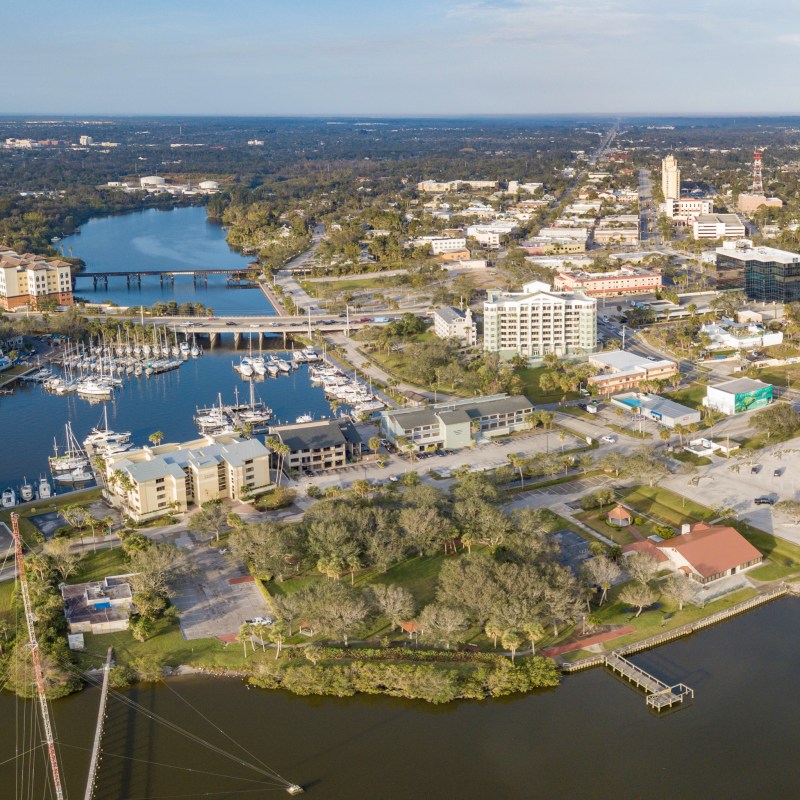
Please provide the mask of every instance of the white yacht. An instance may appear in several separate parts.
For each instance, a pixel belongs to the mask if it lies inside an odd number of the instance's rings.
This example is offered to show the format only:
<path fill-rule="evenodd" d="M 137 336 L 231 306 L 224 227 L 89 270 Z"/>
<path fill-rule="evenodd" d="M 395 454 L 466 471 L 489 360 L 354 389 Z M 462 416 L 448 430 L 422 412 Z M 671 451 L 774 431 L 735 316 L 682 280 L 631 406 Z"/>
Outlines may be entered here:
<path fill-rule="evenodd" d="M 131 436 L 131 432 L 115 432 L 108 427 L 107 407 L 104 407 L 102 428 L 99 424 L 93 428 L 83 442 L 85 446 L 91 445 L 95 447 L 106 444 L 118 444 L 129 443 Z"/>
<path fill-rule="evenodd" d="M 25 476 L 23 484 L 20 488 L 20 497 L 22 502 L 28 502 L 34 499 L 34 489 L 32 484 L 28 483 Z"/>
<path fill-rule="evenodd" d="M 45 477 L 41 477 L 39 481 L 38 488 L 38 495 L 40 500 L 48 499 L 51 497 L 52 493 L 51 487 L 48 481 Z"/>
<path fill-rule="evenodd" d="M 60 483 L 68 483 L 72 484 L 77 483 L 86 483 L 93 480 L 93 474 L 84 467 L 80 467 L 70 471 L 55 476 L 55 480 Z"/>
<path fill-rule="evenodd" d="M 9 488 L 5 488 L 0 495 L 0 505 L 4 508 L 10 508 L 16 506 L 16 494 L 13 489 Z"/>

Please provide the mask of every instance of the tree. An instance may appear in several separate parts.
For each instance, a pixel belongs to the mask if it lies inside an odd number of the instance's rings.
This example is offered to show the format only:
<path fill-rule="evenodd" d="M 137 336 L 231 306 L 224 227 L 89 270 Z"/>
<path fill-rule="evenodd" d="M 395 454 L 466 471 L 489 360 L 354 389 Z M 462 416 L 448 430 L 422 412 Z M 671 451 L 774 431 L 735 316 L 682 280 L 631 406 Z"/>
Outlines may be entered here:
<path fill-rule="evenodd" d="M 150 435 L 148 439 L 153 445 L 157 447 L 164 439 L 164 433 L 160 431 L 156 431 Z"/>
<path fill-rule="evenodd" d="M 340 583 L 325 582 L 314 584 L 303 592 L 302 605 L 305 615 L 315 628 L 328 635 L 340 638 L 347 648 L 350 635 L 369 615 L 370 607 L 362 593 L 356 592 Z"/>
<path fill-rule="evenodd" d="M 51 560 L 55 569 L 64 581 L 68 579 L 70 575 L 74 573 L 80 559 L 80 556 L 72 551 L 72 547 L 70 541 L 65 538 L 53 539 L 46 543 L 45 547 L 45 551 Z"/>
<path fill-rule="evenodd" d="M 649 583 L 655 576 L 659 569 L 658 562 L 653 556 L 647 553 L 635 553 L 626 559 L 626 564 L 625 568 L 632 580 L 645 585 Z"/>
<path fill-rule="evenodd" d="M 144 550 L 134 552 L 131 558 L 131 566 L 134 572 L 130 579 L 134 592 L 140 592 L 144 594 L 158 594 L 168 598 L 170 594 L 169 583 L 187 569 L 187 558 L 183 551 L 171 545 L 163 543 L 154 543 Z"/>
<path fill-rule="evenodd" d="M 87 510 L 80 506 L 69 505 L 60 510 L 60 514 L 70 527 L 77 529 L 81 529 L 86 527 L 88 514 Z"/>
<path fill-rule="evenodd" d="M 675 573 L 668 578 L 663 587 L 663 593 L 669 598 L 679 605 L 679 610 L 682 610 L 685 603 L 693 599 L 698 589 L 698 584 L 684 573 Z"/>
<path fill-rule="evenodd" d="M 511 651 L 512 664 L 514 661 L 516 652 L 522 643 L 522 639 L 516 631 L 508 629 L 504 631 L 501 636 L 501 645 L 503 649 Z"/>
<path fill-rule="evenodd" d="M 280 619 L 284 621 L 288 628 L 288 634 L 291 638 L 293 634 L 294 623 L 301 618 L 303 598 L 301 594 L 296 593 L 280 596 L 280 595 L 273 597 L 272 603 L 274 608 Z"/>
<path fill-rule="evenodd" d="M 152 633 L 153 625 L 151 621 L 146 616 L 134 616 L 129 623 L 129 628 L 133 636 L 137 641 L 142 642 L 146 641 Z"/>
<path fill-rule="evenodd" d="M 415 605 L 413 596 L 408 590 L 401 586 L 393 584 L 373 584 L 369 590 L 374 603 L 382 615 L 388 618 L 394 630 L 399 628 L 402 622 L 409 620 L 414 615 Z"/>
<path fill-rule="evenodd" d="M 276 646 L 276 653 L 275 658 L 278 659 L 282 649 L 283 644 L 287 637 L 287 632 L 286 625 L 280 620 L 275 620 L 268 630 L 268 634 L 271 640 Z"/>
<path fill-rule="evenodd" d="M 496 650 L 498 637 L 502 635 L 504 629 L 499 622 L 492 620 L 488 620 L 484 627 L 484 630 L 487 636 L 493 639 L 493 646 Z"/>
<path fill-rule="evenodd" d="M 190 522 L 193 529 L 205 534 L 213 534 L 218 543 L 220 539 L 220 535 L 228 526 L 226 513 L 219 500 L 208 500 L 202 504 L 201 509 L 191 516 Z"/>
<path fill-rule="evenodd" d="M 669 429 L 663 426 L 659 431 L 659 437 L 664 443 L 665 448 L 672 435 Z"/>
<path fill-rule="evenodd" d="M 545 633 L 545 627 L 537 620 L 529 620 L 523 625 L 523 629 L 531 644 L 531 654 L 535 656 L 535 646 L 537 641 L 544 637 Z"/>
<path fill-rule="evenodd" d="M 587 560 L 585 567 L 591 579 L 601 590 L 601 595 L 599 605 L 602 605 L 606 599 L 608 590 L 619 577 L 621 573 L 621 569 L 615 562 L 603 555 Z"/>
<path fill-rule="evenodd" d="M 620 599 L 626 603 L 637 607 L 636 618 L 640 615 L 645 607 L 654 603 L 657 598 L 657 593 L 649 586 L 638 582 L 629 584 L 620 592 Z"/>
<path fill-rule="evenodd" d="M 376 436 L 369 437 L 368 444 L 369 448 L 375 455 L 380 448 L 381 444 L 380 438 Z"/>
<path fill-rule="evenodd" d="M 766 435 L 768 440 L 772 437 L 783 439 L 791 438 L 800 428 L 800 415 L 789 403 L 776 403 L 755 413 L 750 420 L 751 427 Z"/>
<path fill-rule="evenodd" d="M 520 477 L 520 487 L 524 486 L 524 480 L 523 469 L 527 460 L 519 454 L 510 453 L 512 454 L 508 454 L 508 459 L 512 468 L 517 469 Z"/>
<path fill-rule="evenodd" d="M 422 637 L 442 643 L 448 651 L 454 643 L 458 643 L 468 627 L 467 617 L 461 609 L 442 603 L 434 603 L 424 607 L 417 621 L 422 632 Z"/>

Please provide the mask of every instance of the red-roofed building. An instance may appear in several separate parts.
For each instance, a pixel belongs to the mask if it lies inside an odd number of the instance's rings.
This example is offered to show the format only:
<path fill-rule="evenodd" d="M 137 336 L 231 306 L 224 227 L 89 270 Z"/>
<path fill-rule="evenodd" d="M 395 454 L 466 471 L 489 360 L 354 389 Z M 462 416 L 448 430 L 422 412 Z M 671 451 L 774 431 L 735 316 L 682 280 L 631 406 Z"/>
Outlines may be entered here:
<path fill-rule="evenodd" d="M 607 519 L 610 524 L 621 527 L 626 527 L 630 525 L 632 521 L 631 513 L 622 506 L 618 504 L 607 513 Z"/>
<path fill-rule="evenodd" d="M 646 552 L 659 558 L 659 562 L 666 559 L 675 570 L 683 571 L 699 583 L 704 584 L 747 570 L 763 562 L 763 555 L 739 533 L 733 528 L 726 526 L 711 526 L 705 523 L 696 523 L 681 535 L 658 542 L 639 542 L 623 547 L 623 553 Z"/>

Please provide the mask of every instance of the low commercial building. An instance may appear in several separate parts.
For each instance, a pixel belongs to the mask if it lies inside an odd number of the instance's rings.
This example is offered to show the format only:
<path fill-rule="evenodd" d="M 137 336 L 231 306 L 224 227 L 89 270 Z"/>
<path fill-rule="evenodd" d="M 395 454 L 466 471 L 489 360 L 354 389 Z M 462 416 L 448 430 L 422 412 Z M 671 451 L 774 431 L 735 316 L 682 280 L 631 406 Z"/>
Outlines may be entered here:
<path fill-rule="evenodd" d="M 490 292 L 484 306 L 484 349 L 507 359 L 517 355 L 529 358 L 540 358 L 549 353 L 560 355 L 579 355 L 594 352 L 597 341 L 597 302 L 581 292 L 553 292 L 547 283 L 535 281 L 522 286 L 522 292 Z"/>
<path fill-rule="evenodd" d="M 343 419 L 332 419 L 269 427 L 269 433 L 289 448 L 289 453 L 284 462 L 284 466 L 294 470 L 300 469 L 321 470 L 341 468 L 350 462 L 359 460 L 362 452 L 362 441 L 351 421 Z"/>
<path fill-rule="evenodd" d="M 138 449 L 110 456 L 105 459 L 106 497 L 134 520 L 144 520 L 174 511 L 184 512 L 192 505 L 200 506 L 206 501 L 224 499 L 239 500 L 246 496 L 262 492 L 270 485 L 269 450 L 257 439 L 244 440 L 234 435 L 209 436 L 183 443 L 172 443 Z"/>
<path fill-rule="evenodd" d="M 381 429 L 386 438 L 396 445 L 400 444 L 419 452 L 431 449 L 459 449 L 473 445 L 478 436 L 489 438 L 531 428 L 534 406 L 526 397 L 500 394 L 489 396 L 439 403 L 426 407 L 383 411 L 381 417 Z"/>
<path fill-rule="evenodd" d="M 744 224 L 736 214 L 705 214 L 696 216 L 693 222 L 693 238 L 697 240 L 704 239 L 743 238 L 746 232 Z"/>
<path fill-rule="evenodd" d="M 449 237 L 425 236 L 419 237 L 412 242 L 414 246 L 430 245 L 432 254 L 439 255 L 456 251 L 462 251 L 466 249 L 466 237 Z"/>
<path fill-rule="evenodd" d="M 606 396 L 625 391 L 638 388 L 643 381 L 664 381 L 679 373 L 678 366 L 675 362 L 665 359 L 651 360 L 627 351 L 618 350 L 589 355 L 589 363 L 599 369 L 600 373 L 589 378 L 589 385 L 594 387 L 597 392 Z"/>
<path fill-rule="evenodd" d="M 131 575 L 106 576 L 103 580 L 71 585 L 62 584 L 61 592 L 64 603 L 64 611 L 70 634 L 82 633 L 101 634 L 119 631 L 127 629 L 133 608 L 133 594 L 129 580 Z"/>
<path fill-rule="evenodd" d="M 639 241 L 639 215 L 631 214 L 629 215 L 619 215 L 606 217 L 600 220 L 594 231 L 594 241 L 599 244 L 637 245 Z"/>
<path fill-rule="evenodd" d="M 779 208 L 783 206 L 782 199 L 775 197 L 768 197 L 763 194 L 741 193 L 737 199 L 737 208 L 741 211 L 747 213 L 755 212 L 762 207 L 774 207 Z"/>
<path fill-rule="evenodd" d="M 472 312 L 469 308 L 464 312 L 452 307 L 446 306 L 434 312 L 432 316 L 434 325 L 434 332 L 441 339 L 456 339 L 466 345 L 473 346 L 477 343 L 477 326 L 473 319 Z"/>
<path fill-rule="evenodd" d="M 498 187 L 498 181 L 484 180 L 459 180 L 445 181 L 425 180 L 420 182 L 416 186 L 417 190 L 423 192 L 438 192 L 457 191 L 461 189 L 494 189 Z"/>
<path fill-rule="evenodd" d="M 769 405 L 773 400 L 773 385 L 748 378 L 739 378 L 712 386 L 708 386 L 706 396 L 703 400 L 703 405 L 711 409 L 727 415 L 733 415 L 755 410 Z"/>
<path fill-rule="evenodd" d="M 555 238 L 540 236 L 528 238 L 522 243 L 521 248 L 529 255 L 572 254 L 580 254 L 585 252 L 586 243 L 585 239 L 576 239 L 567 237 Z"/>
<path fill-rule="evenodd" d="M 564 270 L 559 272 L 554 279 L 554 289 L 561 291 L 574 291 L 579 289 L 589 296 L 610 296 L 630 294 L 639 294 L 658 291 L 662 285 L 662 277 L 660 273 L 628 266 L 609 272 L 587 272 L 580 270 Z"/>
<path fill-rule="evenodd" d="M 611 398 L 610 402 L 614 406 L 626 410 L 657 422 L 665 427 L 673 428 L 677 425 L 686 426 L 701 422 L 701 415 L 700 411 L 686 407 L 659 395 L 636 393 L 624 393 Z"/>
<path fill-rule="evenodd" d="M 754 322 L 742 323 L 736 323 L 726 318 L 717 323 L 703 324 L 700 329 L 700 334 L 710 337 L 709 350 L 748 350 L 781 344 L 783 340 L 783 331 L 767 331 L 762 324 Z"/>
<path fill-rule="evenodd" d="M 31 254 L 20 255 L 13 250 L 0 247 L 0 309 L 12 310 L 26 306 L 32 309 L 45 309 L 53 305 L 60 306 L 70 306 L 74 305 L 72 289 L 71 267 L 69 263 L 59 260 L 48 261 L 41 257 Z"/>

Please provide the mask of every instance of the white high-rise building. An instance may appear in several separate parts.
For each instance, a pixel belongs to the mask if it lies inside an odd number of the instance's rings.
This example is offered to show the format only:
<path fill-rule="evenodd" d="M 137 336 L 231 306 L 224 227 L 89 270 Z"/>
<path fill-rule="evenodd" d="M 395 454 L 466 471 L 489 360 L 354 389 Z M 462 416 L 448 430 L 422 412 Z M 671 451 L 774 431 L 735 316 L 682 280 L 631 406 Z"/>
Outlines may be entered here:
<path fill-rule="evenodd" d="M 670 200 L 676 200 L 680 199 L 680 188 L 681 184 L 680 175 L 680 170 L 675 156 L 670 154 L 662 160 L 662 190 L 665 201 Z"/>
<path fill-rule="evenodd" d="M 597 302 L 581 292 L 554 292 L 548 283 L 532 282 L 524 285 L 519 293 L 491 292 L 484 304 L 484 350 L 497 353 L 506 359 L 518 355 L 529 358 L 539 358 L 549 353 L 561 356 L 585 354 L 595 351 L 597 339 Z"/>

